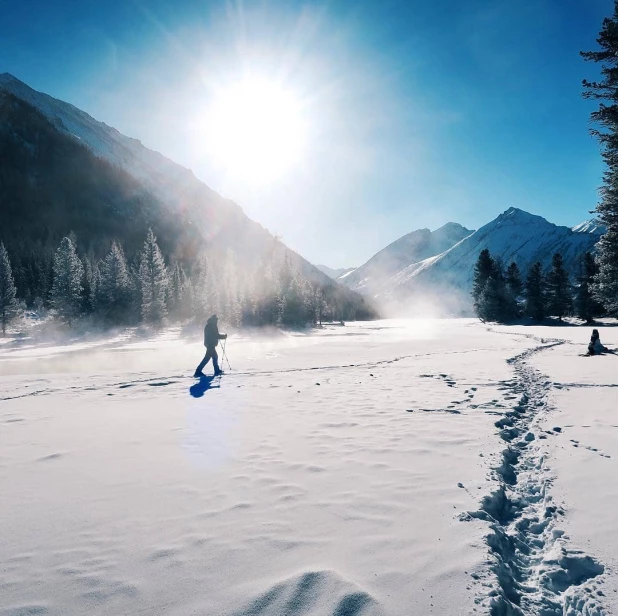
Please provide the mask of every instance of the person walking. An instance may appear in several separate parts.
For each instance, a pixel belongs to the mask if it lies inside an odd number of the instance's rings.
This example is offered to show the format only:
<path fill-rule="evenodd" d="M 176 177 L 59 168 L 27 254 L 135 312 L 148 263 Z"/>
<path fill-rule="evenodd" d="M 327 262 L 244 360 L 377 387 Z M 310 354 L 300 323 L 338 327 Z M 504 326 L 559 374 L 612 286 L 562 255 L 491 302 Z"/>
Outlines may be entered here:
<path fill-rule="evenodd" d="M 227 339 L 227 334 L 220 334 L 218 328 L 218 316 L 215 314 L 208 319 L 204 329 L 204 345 L 206 348 L 206 354 L 196 369 L 194 376 L 196 378 L 205 376 L 202 371 L 210 359 L 212 359 L 214 368 L 214 376 L 219 376 L 222 372 L 218 363 L 218 356 L 216 348 L 220 339 Z"/>

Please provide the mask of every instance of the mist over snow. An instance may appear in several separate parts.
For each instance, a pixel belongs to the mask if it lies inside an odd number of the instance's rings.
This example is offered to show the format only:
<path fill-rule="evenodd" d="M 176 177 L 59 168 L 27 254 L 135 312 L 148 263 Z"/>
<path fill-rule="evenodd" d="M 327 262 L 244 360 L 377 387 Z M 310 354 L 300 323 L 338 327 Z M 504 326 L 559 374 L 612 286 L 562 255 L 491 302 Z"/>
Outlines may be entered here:
<path fill-rule="evenodd" d="M 533 263 L 539 261 L 547 269 L 555 252 L 563 255 L 566 270 L 574 277 L 580 273 L 582 256 L 588 251 L 593 251 L 605 230 L 596 220 L 587 221 L 573 228 L 555 225 L 540 217 L 516 208 L 510 208 L 476 231 L 470 231 L 452 222 L 432 233 L 425 229 L 407 234 L 375 255 L 366 263 L 352 272 L 339 278 L 340 282 L 375 299 L 387 314 L 412 315 L 470 315 L 472 311 L 471 291 L 474 266 L 481 251 L 485 248 L 505 266 L 514 261 L 524 274 Z"/>

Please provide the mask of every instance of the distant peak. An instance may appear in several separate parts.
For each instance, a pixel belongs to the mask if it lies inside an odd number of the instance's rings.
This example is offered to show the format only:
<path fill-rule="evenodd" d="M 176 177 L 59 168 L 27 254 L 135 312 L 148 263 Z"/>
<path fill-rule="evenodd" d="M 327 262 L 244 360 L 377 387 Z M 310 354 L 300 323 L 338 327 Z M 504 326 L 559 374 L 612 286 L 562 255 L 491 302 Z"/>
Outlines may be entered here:
<path fill-rule="evenodd" d="M 462 231 L 466 232 L 471 231 L 459 223 L 453 222 L 448 222 L 434 231 L 434 233 L 445 232 L 449 233 L 450 232 L 458 232 Z"/>
<path fill-rule="evenodd" d="M 511 207 L 498 216 L 496 220 L 501 222 L 506 221 L 516 223 L 523 223 L 530 222 L 551 224 L 544 218 L 538 215 L 532 214 L 524 210 L 515 207 Z"/>
<path fill-rule="evenodd" d="M 0 73 L 0 82 L 15 82 L 24 83 L 11 74 L 7 72 L 3 73 Z"/>

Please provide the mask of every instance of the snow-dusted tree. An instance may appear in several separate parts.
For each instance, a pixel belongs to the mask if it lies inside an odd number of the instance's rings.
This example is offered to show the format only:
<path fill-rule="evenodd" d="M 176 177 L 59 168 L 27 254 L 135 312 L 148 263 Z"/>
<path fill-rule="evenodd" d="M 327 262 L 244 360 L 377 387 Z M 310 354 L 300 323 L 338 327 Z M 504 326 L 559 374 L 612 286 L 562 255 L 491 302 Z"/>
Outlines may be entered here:
<path fill-rule="evenodd" d="M 82 285 L 82 308 L 84 313 L 89 314 L 93 312 L 93 306 L 91 302 L 92 292 L 92 286 L 93 272 L 92 263 L 90 259 L 87 255 L 83 255 L 81 260 L 83 268 Z"/>
<path fill-rule="evenodd" d="M 545 284 L 541 262 L 536 262 L 529 269 L 525 285 L 526 311 L 527 315 L 538 321 L 542 320 L 546 315 L 544 284 Z"/>
<path fill-rule="evenodd" d="M 613 316 L 618 316 L 618 0 L 614 4 L 614 12 L 611 17 L 605 18 L 597 41 L 601 50 L 582 52 L 583 59 L 600 63 L 601 81 L 583 81 L 584 97 L 600 101 L 598 109 L 591 114 L 591 121 L 601 128 L 590 131 L 600 142 L 602 155 L 606 168 L 603 178 L 604 182 L 600 191 L 601 200 L 596 209 L 600 220 L 607 230 L 599 242 L 598 269 L 593 288 L 594 295 L 603 305 L 608 313 Z"/>
<path fill-rule="evenodd" d="M 108 254 L 100 265 L 100 279 L 98 287 L 98 310 L 105 320 L 114 324 L 127 322 L 130 318 L 131 298 L 131 286 L 127 263 L 121 246 L 114 241 Z"/>
<path fill-rule="evenodd" d="M 83 266 L 76 252 L 74 244 L 69 237 L 64 237 L 54 256 L 53 277 L 53 283 L 51 293 L 51 302 L 59 317 L 71 325 L 72 321 L 82 312 L 82 286 Z"/>
<path fill-rule="evenodd" d="M 100 277 L 100 263 L 96 261 L 92 263 L 92 272 L 90 284 L 89 302 L 92 310 L 95 314 L 99 309 L 99 299 Z"/>
<path fill-rule="evenodd" d="M 6 333 L 6 327 L 17 315 L 19 311 L 19 304 L 16 298 L 16 290 L 9 258 L 3 243 L 0 243 L 0 318 L 2 325 L 2 329 L 3 337 Z"/>
<path fill-rule="evenodd" d="M 167 317 L 166 300 L 168 277 L 164 260 L 153 232 L 150 228 L 140 256 L 139 275 L 139 285 L 141 297 L 141 314 L 144 322 L 159 324 Z"/>
<path fill-rule="evenodd" d="M 193 291 L 192 295 L 193 307 L 193 316 L 198 323 L 203 323 L 216 310 L 214 298 L 215 292 L 213 277 L 215 272 L 211 272 L 211 266 L 208 257 L 203 254 L 198 259 L 193 271 Z"/>
<path fill-rule="evenodd" d="M 601 312 L 601 307 L 594 298 L 592 292 L 592 287 L 594 278 L 598 271 L 598 268 L 593 255 L 589 252 L 586 252 L 581 261 L 581 270 L 579 278 L 579 286 L 577 290 L 576 303 L 576 311 L 577 315 L 588 323 L 592 322 L 595 316 Z"/>
<path fill-rule="evenodd" d="M 239 281 L 235 254 L 229 249 L 226 254 L 222 285 L 225 290 L 224 301 L 224 313 L 227 321 L 236 326 L 241 325 L 241 307 L 239 295 Z"/>
<path fill-rule="evenodd" d="M 552 268 L 546 277 L 547 295 L 547 308 L 550 315 L 557 316 L 562 323 L 562 318 L 568 314 L 572 307 L 572 302 L 571 287 L 568 273 L 564 267 L 563 256 L 559 253 L 555 253 L 552 259 Z"/>
<path fill-rule="evenodd" d="M 169 284 L 168 287 L 167 303 L 170 315 L 177 316 L 180 310 L 182 291 L 186 278 L 184 271 L 181 265 L 178 261 L 174 261 L 170 266 Z"/>

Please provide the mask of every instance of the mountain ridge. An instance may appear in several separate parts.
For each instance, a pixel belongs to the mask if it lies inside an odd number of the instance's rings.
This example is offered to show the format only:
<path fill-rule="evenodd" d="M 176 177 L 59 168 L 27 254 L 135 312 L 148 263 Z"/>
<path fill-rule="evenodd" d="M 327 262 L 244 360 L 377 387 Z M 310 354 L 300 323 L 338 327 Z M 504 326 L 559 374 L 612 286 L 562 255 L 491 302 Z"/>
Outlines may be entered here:
<path fill-rule="evenodd" d="M 448 314 L 470 314 L 472 306 L 470 294 L 475 263 L 481 250 L 485 247 L 506 266 L 512 261 L 516 262 L 523 274 L 533 262 L 540 261 L 547 269 L 554 253 L 561 252 L 565 261 L 565 265 L 572 275 L 576 274 L 581 256 L 587 251 L 593 251 L 604 230 L 596 219 L 585 221 L 571 228 L 554 224 L 540 216 L 515 207 L 510 207 L 480 229 L 470 232 L 463 237 L 451 237 L 451 245 L 444 250 L 421 259 L 410 253 L 399 255 L 403 259 L 391 261 L 398 271 L 380 270 L 372 265 L 384 254 L 388 255 L 392 247 L 405 246 L 409 238 L 427 237 L 429 230 L 421 229 L 406 234 L 377 253 L 362 266 L 339 280 L 354 289 L 371 296 L 385 306 L 388 312 L 397 314 L 404 313 L 412 306 L 420 305 L 423 310 L 436 310 Z M 433 233 L 449 228 L 461 231 L 468 231 L 457 223 L 448 223 Z M 410 261 L 404 264 L 404 256 Z M 367 278 L 361 277 L 369 271 Z"/>
<path fill-rule="evenodd" d="M 242 265 L 252 267 L 276 247 L 306 279 L 342 297 L 340 301 L 367 307 L 367 301 L 331 279 L 298 254 L 280 242 L 258 223 L 249 218 L 238 204 L 221 196 L 195 177 L 192 172 L 92 117 L 74 106 L 34 90 L 8 73 L 3 73 L 0 78 L 0 158 L 5 157 L 6 164 L 0 170 L 0 197 L 3 201 L 1 231 L 8 250 L 22 253 L 36 251 L 39 256 L 57 246 L 58 238 L 81 229 L 78 238 L 82 243 L 82 251 L 94 250 L 98 259 L 111 239 L 131 239 L 130 245 L 135 248 L 138 236 L 143 239 L 149 226 L 153 227 L 169 250 L 168 257 L 191 261 L 206 246 L 217 252 L 233 251 Z M 87 226 L 89 207 L 94 198 L 97 205 L 96 218 L 105 234 L 97 239 L 100 232 L 94 223 Z M 29 221 L 37 223 L 36 233 Z M 88 155 L 78 153 L 81 147 Z M 80 175 L 80 168 L 88 170 Z"/>
<path fill-rule="evenodd" d="M 354 270 L 343 275 L 339 280 L 355 290 L 371 294 L 379 293 L 386 281 L 398 272 L 405 266 L 439 254 L 473 232 L 458 223 L 449 222 L 432 232 L 426 228 L 413 231 L 392 242 L 374 255 L 364 264 Z"/>

